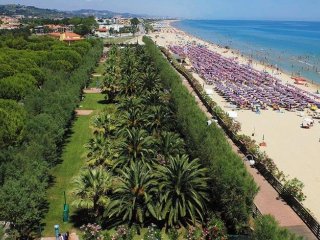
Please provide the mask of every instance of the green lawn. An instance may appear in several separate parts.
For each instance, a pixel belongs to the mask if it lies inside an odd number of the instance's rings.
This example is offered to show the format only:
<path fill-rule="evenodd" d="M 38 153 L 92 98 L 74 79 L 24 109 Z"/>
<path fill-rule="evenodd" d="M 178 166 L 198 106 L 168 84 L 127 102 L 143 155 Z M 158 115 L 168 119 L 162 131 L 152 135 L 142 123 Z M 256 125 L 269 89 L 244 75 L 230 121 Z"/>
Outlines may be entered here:
<path fill-rule="evenodd" d="M 72 135 L 67 140 L 67 144 L 63 151 L 62 158 L 63 162 L 52 169 L 52 174 L 55 178 L 55 182 L 53 187 L 49 188 L 48 193 L 49 211 L 44 221 L 46 225 L 43 234 L 45 236 L 54 236 L 54 231 L 53 226 L 59 223 L 61 231 L 67 231 L 72 228 L 72 224 L 68 223 L 68 224 L 62 222 L 62 216 L 64 200 L 63 196 L 63 192 L 66 191 L 67 195 L 67 199 L 68 203 L 72 202 L 72 197 L 70 193 L 72 188 L 71 184 L 73 176 L 76 176 L 79 171 L 84 164 L 85 147 L 84 149 L 83 145 L 89 140 L 91 133 L 89 127 L 90 116 L 79 116 L 74 122 L 72 129 Z M 70 208 L 70 215 L 72 215 L 73 211 L 72 205 Z"/>
<path fill-rule="evenodd" d="M 100 63 L 96 69 L 95 68 L 95 73 L 103 75 L 101 74 L 104 74 L 106 66 L 106 64 L 104 63 Z"/>
<path fill-rule="evenodd" d="M 110 38 L 106 38 L 104 39 L 104 43 L 109 44 L 117 44 L 124 43 L 126 41 L 130 40 L 134 38 L 133 36 L 128 36 L 126 37 L 120 37 Z"/>
<path fill-rule="evenodd" d="M 106 104 L 104 102 L 104 95 L 99 93 L 96 93 L 92 94 L 85 94 L 84 96 L 84 100 L 80 103 L 79 108 L 79 109 L 92 110 L 101 110 L 106 107 Z"/>
<path fill-rule="evenodd" d="M 73 200 L 71 193 L 72 187 L 72 180 L 79 172 L 85 161 L 85 154 L 86 150 L 84 146 L 87 143 L 91 136 L 91 132 L 89 125 L 91 117 L 98 111 L 110 105 L 103 104 L 104 94 L 85 94 L 83 100 L 78 108 L 83 109 L 96 110 L 90 116 L 79 116 L 74 120 L 70 136 L 66 140 L 66 145 L 63 150 L 62 157 L 62 163 L 53 168 L 50 173 L 54 176 L 54 184 L 48 190 L 49 211 L 44 220 L 45 226 L 42 236 L 54 236 L 54 225 L 59 223 L 61 232 L 70 231 L 73 227 L 72 223 L 63 223 L 62 218 L 64 199 L 63 194 L 66 190 L 67 198 L 67 202 L 70 204 Z M 74 208 L 70 205 L 70 217 L 74 212 Z"/>

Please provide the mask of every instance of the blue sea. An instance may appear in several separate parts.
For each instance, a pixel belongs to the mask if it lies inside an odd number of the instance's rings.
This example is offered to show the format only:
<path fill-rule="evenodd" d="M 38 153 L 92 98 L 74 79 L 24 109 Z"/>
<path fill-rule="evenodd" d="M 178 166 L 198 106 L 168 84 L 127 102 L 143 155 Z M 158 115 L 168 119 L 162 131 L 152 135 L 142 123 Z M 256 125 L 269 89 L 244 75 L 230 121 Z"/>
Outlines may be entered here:
<path fill-rule="evenodd" d="M 314 82 L 320 83 L 320 22 L 284 21 L 249 21 L 227 20 L 183 20 L 174 23 L 174 26 L 195 36 L 222 46 L 227 46 L 233 49 L 239 50 L 242 54 L 264 63 L 272 65 L 294 75 L 300 75 Z"/>

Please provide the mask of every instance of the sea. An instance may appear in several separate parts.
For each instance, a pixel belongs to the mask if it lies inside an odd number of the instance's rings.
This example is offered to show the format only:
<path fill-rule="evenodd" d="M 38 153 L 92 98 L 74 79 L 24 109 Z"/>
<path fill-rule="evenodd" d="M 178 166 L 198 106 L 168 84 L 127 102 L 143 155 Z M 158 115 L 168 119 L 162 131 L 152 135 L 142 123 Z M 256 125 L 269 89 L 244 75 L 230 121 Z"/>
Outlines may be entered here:
<path fill-rule="evenodd" d="M 207 41 L 239 51 L 241 54 L 265 64 L 271 65 L 295 76 L 301 76 L 308 79 L 313 82 L 320 84 L 320 22 L 294 21 L 270 21 L 236 20 L 182 20 L 173 23 L 174 26 L 188 33 Z"/>

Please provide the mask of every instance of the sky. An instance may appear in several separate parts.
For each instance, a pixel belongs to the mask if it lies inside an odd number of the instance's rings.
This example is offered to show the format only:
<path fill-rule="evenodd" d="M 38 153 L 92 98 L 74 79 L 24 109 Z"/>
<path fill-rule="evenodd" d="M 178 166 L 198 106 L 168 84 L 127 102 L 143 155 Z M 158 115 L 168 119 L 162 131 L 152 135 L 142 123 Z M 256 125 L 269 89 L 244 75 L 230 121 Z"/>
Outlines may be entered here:
<path fill-rule="evenodd" d="M 249 20 L 313 20 L 320 21 L 320 0 L 8 0 L 0 0 L 0 4 L 17 3 L 25 5 L 30 5 L 43 8 L 52 8 L 62 10 L 95 9 L 99 10 L 109 10 L 119 12 L 125 12 L 141 14 L 147 14 L 153 16 L 165 16 L 193 19 L 226 19 Z"/>

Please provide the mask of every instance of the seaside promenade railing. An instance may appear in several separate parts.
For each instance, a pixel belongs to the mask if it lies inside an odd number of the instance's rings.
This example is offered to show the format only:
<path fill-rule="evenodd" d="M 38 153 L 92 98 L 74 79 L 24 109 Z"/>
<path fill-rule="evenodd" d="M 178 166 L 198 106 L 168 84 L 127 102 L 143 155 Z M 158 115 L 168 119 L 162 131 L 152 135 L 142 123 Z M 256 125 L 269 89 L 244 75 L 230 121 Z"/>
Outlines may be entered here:
<path fill-rule="evenodd" d="M 283 185 L 278 180 L 263 164 L 256 160 L 255 167 L 260 173 L 272 186 L 304 222 L 318 239 L 320 239 L 320 224 L 300 202 L 294 197 L 290 194 L 285 191 Z M 213 108 L 206 99 L 200 90 L 196 86 L 195 80 L 190 78 L 190 74 L 183 68 L 179 67 L 168 51 L 164 48 L 160 48 L 162 52 L 171 63 L 174 68 L 186 79 L 193 89 L 197 96 L 210 114 L 216 118 L 219 124 L 228 136 L 231 139 L 244 155 L 251 154 L 255 160 L 257 157 L 249 151 L 243 142 L 238 139 L 236 135 L 229 129 L 225 123 L 215 112 Z M 253 216 L 256 217 L 262 215 L 261 213 L 254 203 L 252 208 Z"/>

